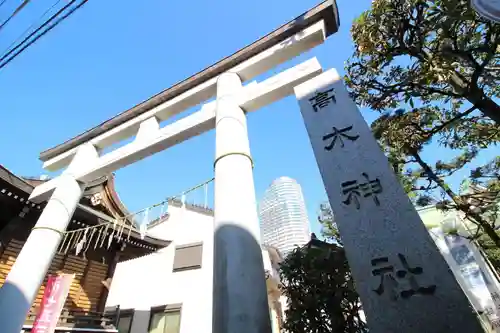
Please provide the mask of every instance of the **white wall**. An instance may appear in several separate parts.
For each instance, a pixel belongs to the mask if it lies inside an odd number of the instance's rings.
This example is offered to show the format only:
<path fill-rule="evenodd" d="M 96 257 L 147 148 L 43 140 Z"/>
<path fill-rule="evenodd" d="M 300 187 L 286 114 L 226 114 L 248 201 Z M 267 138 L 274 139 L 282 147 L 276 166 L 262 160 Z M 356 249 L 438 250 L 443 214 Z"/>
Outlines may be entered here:
<path fill-rule="evenodd" d="M 150 307 L 182 303 L 181 316 L 181 332 L 211 332 L 212 286 L 213 245 L 212 241 L 213 227 L 213 217 L 171 206 L 169 208 L 170 218 L 165 222 L 151 229 L 148 234 L 173 241 L 167 248 L 150 255 L 118 264 L 113 279 L 106 306 L 120 305 L 122 309 L 136 309 L 136 314 L 134 318 L 131 333 L 147 333 Z M 172 272 L 175 246 L 203 241 L 202 268 L 179 272 Z"/>
<path fill-rule="evenodd" d="M 169 210 L 170 216 L 168 220 L 150 229 L 147 234 L 153 236 L 173 241 L 168 247 L 150 255 L 120 263 L 116 267 L 110 291 L 107 299 L 106 307 L 120 305 L 120 309 L 135 309 L 131 333 L 147 333 L 151 307 L 182 303 L 181 316 L 181 333 L 210 333 L 212 329 L 212 300 L 213 236 L 213 216 L 200 213 L 187 209 L 183 209 L 170 205 Z M 175 246 L 179 245 L 196 243 L 203 241 L 202 268 L 198 269 L 172 273 Z M 264 267 L 272 272 L 272 267 L 268 252 L 263 249 Z"/>

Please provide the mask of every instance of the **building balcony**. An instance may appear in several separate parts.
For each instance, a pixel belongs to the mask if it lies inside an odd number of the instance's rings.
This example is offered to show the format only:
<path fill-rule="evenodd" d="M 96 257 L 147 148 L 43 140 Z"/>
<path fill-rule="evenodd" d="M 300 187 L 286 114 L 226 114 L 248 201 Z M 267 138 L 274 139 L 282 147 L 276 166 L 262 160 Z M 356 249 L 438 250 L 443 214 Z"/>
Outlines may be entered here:
<path fill-rule="evenodd" d="M 112 333 L 118 333 L 117 326 L 118 325 L 117 320 L 119 317 L 119 308 L 115 308 L 117 309 L 111 313 L 104 313 L 63 309 L 56 328 L 54 332 L 61 333 L 68 333 L 72 332 L 87 333 L 97 333 L 101 332 Z M 32 331 L 33 325 L 37 314 L 37 310 L 32 310 L 29 314 L 22 329 L 21 333 L 27 333 Z"/>

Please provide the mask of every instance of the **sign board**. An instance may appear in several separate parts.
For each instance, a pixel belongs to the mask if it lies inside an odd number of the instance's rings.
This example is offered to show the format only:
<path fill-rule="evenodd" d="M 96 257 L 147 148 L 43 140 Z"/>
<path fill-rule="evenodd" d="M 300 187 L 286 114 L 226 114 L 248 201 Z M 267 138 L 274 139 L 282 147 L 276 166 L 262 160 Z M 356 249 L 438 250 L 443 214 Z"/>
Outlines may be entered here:
<path fill-rule="evenodd" d="M 53 275 L 49 276 L 45 289 L 41 305 L 33 326 L 31 333 L 52 333 L 54 332 L 69 291 L 71 285 L 75 274 L 62 274 L 60 275 Z"/>
<path fill-rule="evenodd" d="M 453 272 L 465 292 L 478 312 L 483 313 L 483 319 L 486 319 L 491 332 L 500 333 L 500 291 L 496 277 L 492 274 L 491 270 L 483 261 L 479 252 L 475 250 L 475 246 L 470 240 L 465 237 L 447 234 L 443 231 L 441 227 L 436 227 L 430 230 L 431 235 Z"/>
<path fill-rule="evenodd" d="M 364 118 L 350 97 L 337 72 L 333 68 L 296 87 L 295 92 L 329 201 L 336 220 L 356 286 L 360 296 L 370 333 L 406 332 L 411 333 L 466 332 L 470 333 L 483 332 L 481 325 L 467 299 L 398 180 Z"/>

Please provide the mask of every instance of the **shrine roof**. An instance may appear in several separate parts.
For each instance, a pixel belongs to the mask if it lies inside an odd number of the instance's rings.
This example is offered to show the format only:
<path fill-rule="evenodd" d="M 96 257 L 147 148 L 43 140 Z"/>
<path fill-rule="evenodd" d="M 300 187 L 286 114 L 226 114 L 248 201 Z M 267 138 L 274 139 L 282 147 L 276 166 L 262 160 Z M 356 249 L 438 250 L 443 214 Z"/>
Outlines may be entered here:
<path fill-rule="evenodd" d="M 86 193 L 79 204 L 75 214 L 80 216 L 85 217 L 86 222 L 102 220 L 104 215 L 106 221 L 126 216 L 129 213 L 119 199 L 114 188 L 114 176 L 112 175 L 98 180 L 87 189 Z M 43 210 L 45 203 L 36 204 L 29 202 L 28 198 L 30 194 L 37 185 L 46 181 L 38 178 L 28 177 L 19 177 L 2 165 L 0 165 L 0 193 L 19 203 L 32 207 L 39 211 Z M 169 241 L 148 236 L 145 236 L 144 240 L 140 241 L 158 249 L 168 246 Z M 132 227 L 131 236 L 136 239 L 142 239 L 139 233 L 130 223 L 125 227 L 128 229 Z M 99 200 L 102 200 L 102 205 L 90 198 L 97 193 L 101 194 Z"/>
<path fill-rule="evenodd" d="M 327 0 L 309 10 L 253 43 L 186 79 L 161 92 L 137 105 L 98 125 L 77 136 L 72 138 L 61 144 L 40 153 L 40 160 L 44 162 L 70 150 L 124 123 L 197 86 L 240 64 L 270 47 L 279 43 L 310 26 L 322 20 L 325 22 L 325 35 L 329 36 L 337 32 L 339 27 L 339 16 L 337 6 L 335 0 Z"/>

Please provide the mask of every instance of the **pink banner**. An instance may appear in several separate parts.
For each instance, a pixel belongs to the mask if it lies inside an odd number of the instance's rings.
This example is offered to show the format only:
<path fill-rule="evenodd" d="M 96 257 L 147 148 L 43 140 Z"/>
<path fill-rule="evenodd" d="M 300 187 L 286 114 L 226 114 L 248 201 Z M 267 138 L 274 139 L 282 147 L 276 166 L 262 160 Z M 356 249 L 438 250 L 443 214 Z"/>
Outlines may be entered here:
<path fill-rule="evenodd" d="M 60 275 L 53 275 L 49 276 L 45 289 L 41 305 L 33 326 L 31 333 L 52 333 L 54 332 L 69 291 L 74 275 L 75 274 L 62 274 Z"/>

